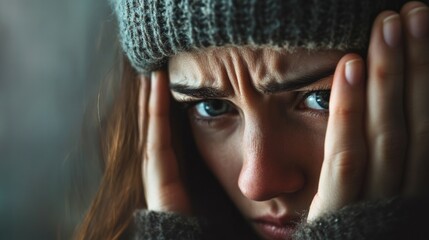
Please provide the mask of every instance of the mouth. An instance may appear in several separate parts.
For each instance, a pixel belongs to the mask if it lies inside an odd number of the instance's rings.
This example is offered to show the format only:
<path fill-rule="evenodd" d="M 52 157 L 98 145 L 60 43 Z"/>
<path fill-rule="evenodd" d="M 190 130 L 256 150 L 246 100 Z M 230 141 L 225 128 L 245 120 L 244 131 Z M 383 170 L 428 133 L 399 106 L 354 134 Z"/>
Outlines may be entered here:
<path fill-rule="evenodd" d="M 292 239 L 292 235 L 296 229 L 297 225 L 300 219 L 296 217 L 280 217 L 264 216 L 266 217 L 257 218 L 252 220 L 252 224 L 256 230 L 264 239 L 269 240 L 285 240 Z"/>

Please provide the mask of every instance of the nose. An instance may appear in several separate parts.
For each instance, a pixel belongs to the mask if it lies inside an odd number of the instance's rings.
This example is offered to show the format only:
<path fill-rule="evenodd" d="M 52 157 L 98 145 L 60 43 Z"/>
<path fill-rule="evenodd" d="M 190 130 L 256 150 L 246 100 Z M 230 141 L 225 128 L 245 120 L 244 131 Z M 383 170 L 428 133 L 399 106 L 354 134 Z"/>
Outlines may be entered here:
<path fill-rule="evenodd" d="M 304 187 L 305 183 L 305 177 L 303 172 L 299 166 L 297 157 L 299 154 L 294 153 L 295 150 L 288 148 L 287 141 L 293 141 L 293 139 L 287 139 L 287 129 L 280 130 L 266 124 L 260 124 L 260 122 L 254 122 L 246 125 L 244 130 L 242 143 L 243 159 L 242 166 L 238 181 L 238 185 L 243 195 L 252 200 L 257 201 L 263 201 L 271 199 L 281 195 L 296 193 Z"/>

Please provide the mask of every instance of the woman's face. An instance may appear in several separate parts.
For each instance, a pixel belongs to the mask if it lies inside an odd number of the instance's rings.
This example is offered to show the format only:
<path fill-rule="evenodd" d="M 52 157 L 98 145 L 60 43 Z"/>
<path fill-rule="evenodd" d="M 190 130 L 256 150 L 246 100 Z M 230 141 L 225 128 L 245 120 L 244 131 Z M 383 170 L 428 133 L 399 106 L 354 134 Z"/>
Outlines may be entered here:
<path fill-rule="evenodd" d="M 293 227 L 293 223 L 309 206 L 316 192 L 323 156 L 324 140 L 328 117 L 329 93 L 336 64 L 345 53 L 336 51 L 312 52 L 305 50 L 290 52 L 268 48 L 221 47 L 190 53 L 182 53 L 171 58 L 169 65 L 169 75 L 173 97 L 180 102 L 186 102 L 194 137 L 198 148 L 204 160 L 244 216 L 261 236 L 267 239 L 288 238 Z"/>

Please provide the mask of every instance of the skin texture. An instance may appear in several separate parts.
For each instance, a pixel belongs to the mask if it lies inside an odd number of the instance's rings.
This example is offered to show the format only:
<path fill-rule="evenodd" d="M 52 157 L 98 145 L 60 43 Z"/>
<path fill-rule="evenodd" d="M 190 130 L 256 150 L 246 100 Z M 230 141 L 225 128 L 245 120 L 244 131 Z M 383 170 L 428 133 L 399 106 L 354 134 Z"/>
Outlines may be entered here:
<path fill-rule="evenodd" d="M 311 53 L 302 50 L 292 53 L 264 48 L 257 50 L 231 47 L 231 48 L 212 49 L 197 53 L 182 54 L 172 58 L 169 67 L 170 83 L 199 87 L 203 86 L 219 88 L 232 94 L 224 99 L 233 105 L 234 111 L 212 119 L 209 123 L 202 121 L 194 109 L 190 110 L 191 125 L 198 149 L 209 167 L 217 177 L 231 198 L 248 220 L 268 215 L 273 216 L 288 216 L 297 218 L 300 213 L 307 209 L 316 191 L 323 157 L 323 145 L 328 117 L 327 112 L 308 109 L 304 103 L 304 93 L 313 89 L 330 89 L 334 70 L 338 61 L 344 54 L 339 52 Z M 322 69 L 330 69 L 332 73 L 313 84 L 291 91 L 268 94 L 261 90 L 270 82 L 290 82 L 307 74 L 318 72 Z M 174 98 L 179 101 L 188 101 L 190 97 L 173 91 Z"/>
<path fill-rule="evenodd" d="M 374 22 L 367 59 L 363 59 L 358 55 L 332 51 L 312 53 L 300 50 L 290 53 L 282 50 L 227 47 L 180 54 L 170 59 L 169 72 L 160 71 L 151 76 L 154 82 L 149 92 L 148 79 L 142 77 L 142 91 L 150 94 L 142 94 L 141 107 L 141 131 L 148 129 L 147 139 L 142 139 L 147 149 L 143 163 L 143 181 L 149 210 L 190 213 L 188 200 L 179 177 L 176 160 L 171 146 L 168 101 L 169 92 L 168 83 L 198 87 L 205 86 L 223 90 L 226 96 L 215 98 L 230 102 L 232 110 L 210 122 L 200 121 L 195 107 L 189 109 L 193 132 L 200 152 L 206 162 L 244 216 L 249 219 L 266 215 L 295 217 L 303 211 L 309 211 L 308 221 L 358 201 L 385 198 L 394 196 L 413 197 L 427 196 L 428 186 L 429 152 L 426 146 L 429 141 L 429 110 L 427 106 L 429 83 L 429 9 L 422 3 L 412 2 L 405 5 L 399 13 L 388 11 L 382 12 Z M 335 74 L 325 77 L 310 85 L 287 92 L 268 93 L 262 89 L 270 82 L 285 82 L 316 72 L 321 69 L 335 69 Z M 332 88 L 329 107 L 329 120 L 327 113 L 309 108 L 300 92 L 327 89 Z M 192 101 L 201 99 L 184 95 L 172 89 L 173 98 L 179 101 Z"/>

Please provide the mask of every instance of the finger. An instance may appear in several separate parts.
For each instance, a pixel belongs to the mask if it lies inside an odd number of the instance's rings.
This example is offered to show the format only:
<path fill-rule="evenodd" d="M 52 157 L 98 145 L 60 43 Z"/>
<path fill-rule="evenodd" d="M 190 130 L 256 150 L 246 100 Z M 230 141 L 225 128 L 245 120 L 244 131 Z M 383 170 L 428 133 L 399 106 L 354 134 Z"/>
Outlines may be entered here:
<path fill-rule="evenodd" d="M 429 9 L 425 4 L 418 2 L 412 2 L 405 5 L 401 11 L 401 16 L 405 24 L 406 40 L 406 66 L 407 70 L 406 101 L 406 108 L 408 112 L 409 144 L 406 170 L 407 168 L 404 190 L 406 194 L 413 196 L 425 194 L 429 194 L 429 132 L 429 109 L 428 105 L 429 99 L 428 93 L 429 87 Z"/>
<path fill-rule="evenodd" d="M 167 153 L 172 150 L 171 145 L 170 120 L 169 117 L 170 113 L 169 104 L 170 102 L 169 97 L 170 99 L 168 84 L 168 80 L 166 74 L 161 71 L 152 73 L 151 93 L 149 101 L 148 111 L 149 119 L 148 138 L 146 143 L 148 154 L 156 158 L 161 156 L 158 155 Z"/>
<path fill-rule="evenodd" d="M 138 106 L 139 112 L 138 116 L 139 138 L 139 146 L 143 146 L 141 145 L 146 142 L 147 129 L 148 121 L 148 115 L 147 113 L 148 109 L 148 105 L 150 90 L 150 77 L 144 76 L 146 75 L 141 75 L 140 77 L 139 75 L 140 83 L 139 97 Z"/>
<path fill-rule="evenodd" d="M 368 153 L 369 159 L 367 166 L 367 177 L 364 192 L 364 197 L 370 199 L 377 199 L 397 195 L 401 190 L 403 167 L 405 159 L 407 138 L 403 101 L 404 79 L 403 39 L 401 21 L 399 14 L 391 11 L 387 11 L 380 14 L 374 22 L 370 42 L 368 57 L 367 110 L 367 115 Z"/>
<path fill-rule="evenodd" d="M 161 72 L 156 72 L 152 74 L 151 92 L 149 100 L 148 113 L 149 118 L 145 153 L 145 161 L 147 165 L 145 176 L 148 176 L 147 182 L 151 184 L 146 184 L 148 189 L 153 186 L 160 188 L 170 182 L 174 182 L 178 176 L 177 165 L 171 143 L 169 113 L 169 99 L 166 75 Z"/>
<path fill-rule="evenodd" d="M 189 213 L 189 203 L 183 183 L 180 176 L 177 160 L 171 143 L 170 114 L 169 104 L 170 100 L 170 96 L 168 84 L 168 79 L 166 73 L 162 71 L 153 73 L 148 108 L 148 124 L 146 146 L 143 167 L 143 172 L 145 191 L 148 209 L 159 211 L 172 211 L 184 213 Z"/>
<path fill-rule="evenodd" d="M 364 79 L 364 63 L 360 56 L 353 54 L 347 54 L 339 63 L 337 67 L 334 79 L 330 101 L 330 112 L 325 143 L 325 153 L 319 183 L 318 192 L 310 208 L 308 219 L 309 221 L 327 212 L 334 211 L 355 200 L 359 193 L 362 185 L 366 154 L 363 126 L 365 86 Z"/>

